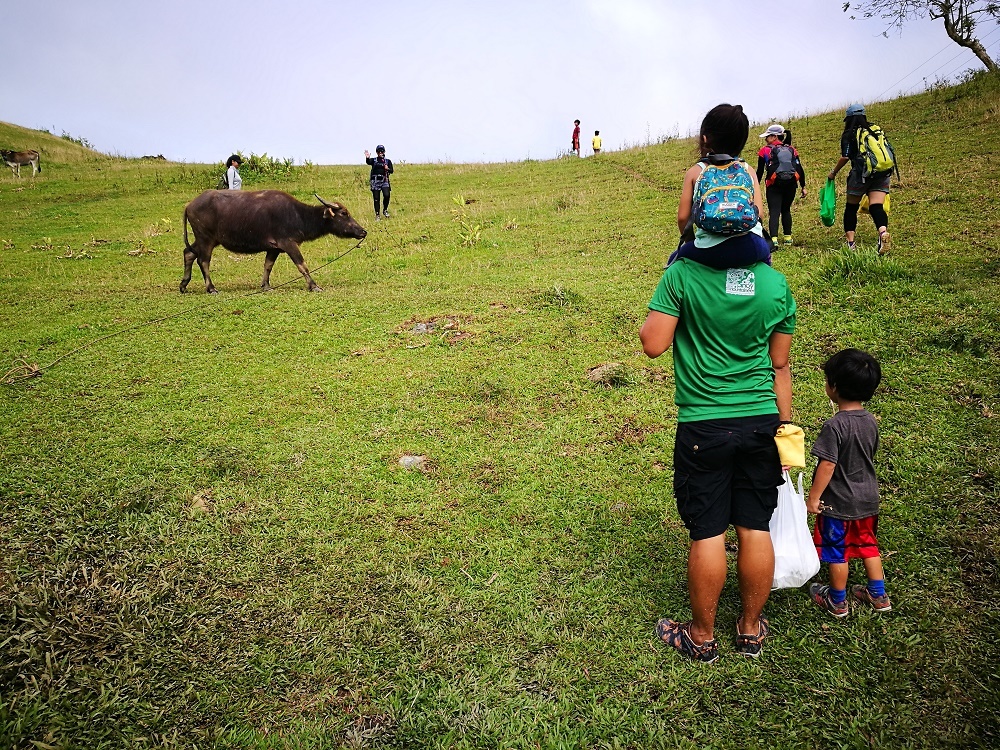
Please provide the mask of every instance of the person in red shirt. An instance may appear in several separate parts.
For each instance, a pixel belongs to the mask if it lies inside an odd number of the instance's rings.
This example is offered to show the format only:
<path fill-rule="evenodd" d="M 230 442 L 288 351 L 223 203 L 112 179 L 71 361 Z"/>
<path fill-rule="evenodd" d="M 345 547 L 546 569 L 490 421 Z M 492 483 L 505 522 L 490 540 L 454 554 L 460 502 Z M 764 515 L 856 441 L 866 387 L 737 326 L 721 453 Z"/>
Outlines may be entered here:
<path fill-rule="evenodd" d="M 572 136 L 572 150 L 579 158 L 580 154 L 580 140 L 581 130 L 580 126 L 581 122 L 578 118 L 574 122 L 574 128 Z"/>
<path fill-rule="evenodd" d="M 801 195 L 804 200 L 807 194 L 804 169 L 797 151 L 791 144 L 791 131 L 785 129 L 782 125 L 776 123 L 771 125 L 759 136 L 765 139 L 765 144 L 758 153 L 758 163 L 756 172 L 758 179 L 765 188 L 765 193 L 769 215 L 769 236 L 776 247 L 779 239 L 778 232 L 780 217 L 783 244 L 792 245 L 792 220 L 791 207 L 795 197 L 797 182 L 801 187 Z"/>

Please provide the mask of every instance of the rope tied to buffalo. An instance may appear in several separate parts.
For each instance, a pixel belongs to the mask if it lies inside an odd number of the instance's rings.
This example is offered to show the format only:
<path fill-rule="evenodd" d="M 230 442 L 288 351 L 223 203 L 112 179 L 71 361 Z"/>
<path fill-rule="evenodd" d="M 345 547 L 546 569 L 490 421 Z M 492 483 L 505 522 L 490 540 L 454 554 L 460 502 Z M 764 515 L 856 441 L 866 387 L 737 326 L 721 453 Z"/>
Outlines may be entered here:
<path fill-rule="evenodd" d="M 29 362 L 23 358 L 14 361 L 12 366 L 0 379 L 1 384 L 12 385 L 40 376 L 60 362 L 100 342 L 143 328 L 175 318 L 202 311 L 226 302 L 231 302 L 264 293 L 264 289 L 259 288 L 234 297 L 221 298 L 198 306 L 133 325 L 90 341 L 63 354 L 44 366 Z M 360 239 L 357 244 L 329 261 L 313 269 L 310 273 L 315 273 L 336 262 L 359 247 L 365 239 Z M 303 277 L 299 276 L 273 286 L 272 290 L 277 289 L 300 280 Z"/>

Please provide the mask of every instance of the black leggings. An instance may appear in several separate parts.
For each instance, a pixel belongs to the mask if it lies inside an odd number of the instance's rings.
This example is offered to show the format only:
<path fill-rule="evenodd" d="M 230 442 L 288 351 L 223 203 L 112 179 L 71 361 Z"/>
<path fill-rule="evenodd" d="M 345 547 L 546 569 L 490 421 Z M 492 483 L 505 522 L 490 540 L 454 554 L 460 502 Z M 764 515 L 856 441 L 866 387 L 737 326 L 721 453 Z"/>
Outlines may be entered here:
<path fill-rule="evenodd" d="M 857 225 L 857 215 L 859 210 L 860 204 L 854 203 L 846 203 L 843 218 L 844 232 L 852 232 L 856 231 Z M 888 226 L 888 217 L 883 205 L 869 205 L 869 213 L 877 229 Z"/>
<path fill-rule="evenodd" d="M 766 195 L 769 218 L 769 233 L 772 239 L 776 241 L 780 217 L 783 234 L 792 235 L 792 220 L 791 207 L 795 197 L 797 184 L 795 180 L 776 180 L 766 187 Z"/>
<path fill-rule="evenodd" d="M 383 198 L 384 207 L 383 210 L 387 211 L 390 199 L 390 187 L 386 187 L 379 190 L 372 190 L 374 206 L 374 209 L 377 216 L 380 212 L 380 193 Z"/>

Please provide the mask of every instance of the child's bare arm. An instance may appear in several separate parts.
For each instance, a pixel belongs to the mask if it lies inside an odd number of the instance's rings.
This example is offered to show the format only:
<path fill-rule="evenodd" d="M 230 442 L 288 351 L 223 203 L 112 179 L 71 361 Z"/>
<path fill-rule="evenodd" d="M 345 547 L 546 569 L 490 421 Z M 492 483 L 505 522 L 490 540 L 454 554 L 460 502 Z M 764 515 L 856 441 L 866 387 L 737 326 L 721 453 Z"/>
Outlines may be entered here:
<path fill-rule="evenodd" d="M 759 215 L 763 215 L 763 202 L 761 192 L 760 185 L 755 172 L 749 169 L 748 166 L 747 170 L 750 174 L 754 185 L 754 195 L 753 199 Z"/>
<path fill-rule="evenodd" d="M 677 218 L 679 231 L 683 233 L 689 221 L 691 216 L 694 187 L 697 178 L 700 174 L 701 170 L 698 165 L 693 165 L 685 174 L 678 210 Z"/>
<path fill-rule="evenodd" d="M 807 503 L 807 509 L 809 513 L 816 514 L 820 514 L 822 509 L 821 502 L 822 495 L 828 486 L 836 467 L 835 463 L 825 460 L 820 460 L 814 475 L 812 484 L 810 488 Z"/>

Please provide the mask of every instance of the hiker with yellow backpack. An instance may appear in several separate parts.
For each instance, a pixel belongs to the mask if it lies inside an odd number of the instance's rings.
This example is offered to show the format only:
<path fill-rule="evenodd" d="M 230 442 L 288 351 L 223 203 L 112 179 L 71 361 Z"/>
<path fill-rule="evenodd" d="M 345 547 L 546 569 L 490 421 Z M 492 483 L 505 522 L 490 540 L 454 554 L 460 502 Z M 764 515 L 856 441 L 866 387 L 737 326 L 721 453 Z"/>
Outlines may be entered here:
<path fill-rule="evenodd" d="M 849 248 L 854 249 L 856 245 L 857 214 L 863 197 L 868 198 L 868 210 L 878 233 L 877 251 L 882 255 L 889 250 L 888 216 L 885 207 L 889 192 L 891 175 L 894 170 L 899 174 L 894 151 L 883 130 L 877 125 L 869 123 L 863 105 L 853 104 L 847 108 L 844 121 L 845 125 L 841 140 L 841 157 L 828 176 L 828 180 L 835 180 L 837 173 L 850 162 L 852 168 L 847 179 L 847 196 L 843 219 L 846 242 Z"/>

